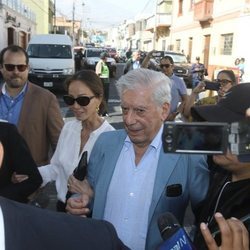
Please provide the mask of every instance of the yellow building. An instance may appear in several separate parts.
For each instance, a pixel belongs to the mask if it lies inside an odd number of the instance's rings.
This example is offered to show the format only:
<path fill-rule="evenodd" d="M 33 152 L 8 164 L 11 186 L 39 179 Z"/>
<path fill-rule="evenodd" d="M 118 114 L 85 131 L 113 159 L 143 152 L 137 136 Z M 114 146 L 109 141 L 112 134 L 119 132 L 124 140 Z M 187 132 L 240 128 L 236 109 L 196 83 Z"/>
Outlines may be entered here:
<path fill-rule="evenodd" d="M 53 24 L 54 6 L 54 2 L 51 0 L 38 0 L 40 1 L 34 0 L 23 0 L 23 1 L 36 15 L 36 34 L 44 34 L 53 33 Z"/>

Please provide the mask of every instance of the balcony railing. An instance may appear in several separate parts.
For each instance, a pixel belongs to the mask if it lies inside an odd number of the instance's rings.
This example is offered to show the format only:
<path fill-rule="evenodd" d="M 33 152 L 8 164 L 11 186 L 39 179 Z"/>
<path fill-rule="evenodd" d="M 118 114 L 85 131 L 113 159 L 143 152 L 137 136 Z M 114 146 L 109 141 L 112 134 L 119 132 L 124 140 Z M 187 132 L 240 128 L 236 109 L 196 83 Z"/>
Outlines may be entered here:
<path fill-rule="evenodd" d="M 147 19 L 146 30 L 150 30 L 156 28 L 154 27 L 171 26 L 171 14 L 157 14 L 155 20 L 155 15 L 150 17 L 150 18 Z"/>
<path fill-rule="evenodd" d="M 200 1 L 195 3 L 194 6 L 194 20 L 198 21 L 203 22 L 207 21 L 212 20 L 213 8 L 213 4 L 214 0 L 202 0 Z"/>

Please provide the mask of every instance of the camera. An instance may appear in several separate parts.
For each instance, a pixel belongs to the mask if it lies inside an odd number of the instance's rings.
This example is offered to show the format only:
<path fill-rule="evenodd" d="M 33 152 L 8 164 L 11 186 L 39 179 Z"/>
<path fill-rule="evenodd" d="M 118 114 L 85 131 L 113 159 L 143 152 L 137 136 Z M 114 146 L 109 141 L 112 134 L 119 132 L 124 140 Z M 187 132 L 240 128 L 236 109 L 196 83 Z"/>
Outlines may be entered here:
<path fill-rule="evenodd" d="M 165 153 L 184 153 L 207 154 L 222 154 L 226 153 L 227 149 L 231 150 L 232 154 L 241 155 L 250 155 L 250 120 L 244 120 L 244 121 L 232 123 L 230 124 L 226 123 L 206 122 L 191 122 L 187 123 L 175 122 L 165 122 L 162 137 L 163 145 L 163 149 Z"/>
<path fill-rule="evenodd" d="M 218 91 L 220 88 L 220 83 L 216 82 L 212 82 L 210 81 L 204 80 L 205 85 L 205 89 L 207 90 L 211 90 Z"/>

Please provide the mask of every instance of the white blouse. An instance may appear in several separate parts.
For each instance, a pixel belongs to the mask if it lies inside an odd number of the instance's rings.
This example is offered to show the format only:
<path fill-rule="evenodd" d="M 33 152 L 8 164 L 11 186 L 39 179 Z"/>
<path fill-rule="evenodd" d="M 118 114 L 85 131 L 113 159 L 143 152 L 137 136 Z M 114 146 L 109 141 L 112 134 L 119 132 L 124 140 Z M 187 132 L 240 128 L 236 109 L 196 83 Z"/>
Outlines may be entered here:
<path fill-rule="evenodd" d="M 91 133 L 88 140 L 84 146 L 84 147 L 80 155 L 81 135 L 82 125 L 81 121 L 74 120 L 66 123 L 63 128 L 61 132 L 55 152 L 49 164 L 38 168 L 43 179 L 43 183 L 42 186 L 46 185 L 48 182 L 55 181 L 57 193 L 58 200 L 65 202 L 65 197 L 68 190 L 67 187 L 67 182 L 69 177 L 77 166 L 83 152 L 88 150 L 88 160 L 95 142 L 101 133 L 108 131 L 114 130 L 114 128 L 105 120 L 100 127 Z"/>

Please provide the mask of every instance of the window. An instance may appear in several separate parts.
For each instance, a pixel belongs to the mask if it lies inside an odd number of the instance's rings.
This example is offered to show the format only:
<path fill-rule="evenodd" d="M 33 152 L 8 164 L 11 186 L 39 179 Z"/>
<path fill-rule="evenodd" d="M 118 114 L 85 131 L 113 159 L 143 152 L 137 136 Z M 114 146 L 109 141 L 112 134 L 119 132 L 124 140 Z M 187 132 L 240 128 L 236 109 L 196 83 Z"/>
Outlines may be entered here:
<path fill-rule="evenodd" d="M 162 50 L 165 51 L 166 49 L 166 40 L 162 40 Z"/>
<path fill-rule="evenodd" d="M 229 33 L 231 34 L 225 34 L 221 35 L 221 54 L 224 55 L 230 55 L 232 54 L 233 38 L 233 33 Z"/>
<path fill-rule="evenodd" d="M 179 39 L 177 40 L 176 41 L 175 46 L 175 50 L 178 52 L 180 52 L 181 42 L 181 40 Z"/>
<path fill-rule="evenodd" d="M 183 14 L 183 0 L 179 0 L 179 5 L 178 16 L 182 16 Z"/>

